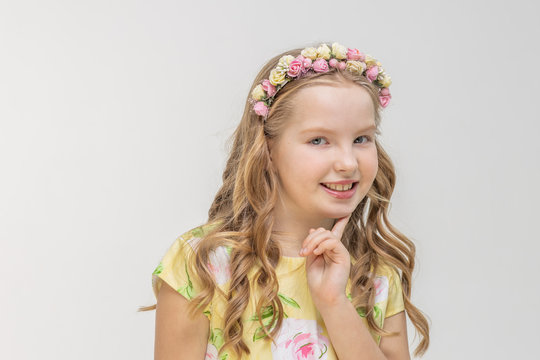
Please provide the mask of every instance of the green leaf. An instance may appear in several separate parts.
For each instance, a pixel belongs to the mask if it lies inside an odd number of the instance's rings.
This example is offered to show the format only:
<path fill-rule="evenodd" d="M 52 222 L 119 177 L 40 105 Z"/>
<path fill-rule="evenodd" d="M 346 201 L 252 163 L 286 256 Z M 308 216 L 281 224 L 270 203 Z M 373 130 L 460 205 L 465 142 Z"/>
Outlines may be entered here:
<path fill-rule="evenodd" d="M 176 291 L 178 292 L 190 300 L 193 298 L 193 288 L 188 285 L 181 287 Z"/>
<path fill-rule="evenodd" d="M 163 269 L 163 264 L 160 262 L 156 269 L 154 270 L 153 275 L 157 275 L 161 273 Z"/>
<path fill-rule="evenodd" d="M 360 307 L 356 308 L 357 312 L 361 317 L 365 317 L 366 316 L 366 312 L 364 307 Z"/>
<path fill-rule="evenodd" d="M 278 293 L 279 298 L 283 301 L 289 305 L 294 307 L 298 309 L 300 309 L 301 308 L 297 302 L 295 300 L 280 293 Z"/>
<path fill-rule="evenodd" d="M 254 341 L 267 337 L 267 336 L 262 327 L 259 327 L 255 332 L 253 337 L 253 341 Z M 269 330 L 270 333 L 275 327 L 275 324 Z M 269 325 L 267 324 L 266 324 L 264 325 Z"/>
<path fill-rule="evenodd" d="M 256 341 L 263 338 L 267 336 L 262 329 L 262 327 L 258 327 L 253 336 L 253 341 Z"/>
<path fill-rule="evenodd" d="M 318 358 L 320 359 L 328 350 L 328 348 L 326 344 L 322 344 L 324 345 L 324 351 L 322 351 L 320 356 Z"/>
<path fill-rule="evenodd" d="M 211 338 L 211 344 L 212 344 L 218 349 L 220 349 L 222 346 L 224 342 L 224 339 L 222 329 L 217 328 L 213 328 L 215 329 L 212 329 Z"/>
<path fill-rule="evenodd" d="M 262 312 L 262 319 L 268 318 L 273 316 L 273 307 L 270 305 L 268 306 L 263 307 Z M 258 321 L 258 317 L 257 314 L 255 314 L 248 320 L 253 321 Z"/>
<path fill-rule="evenodd" d="M 204 231 L 203 231 L 202 227 L 198 227 L 198 228 L 193 229 L 191 232 L 192 235 L 196 237 L 202 237 L 204 235 Z"/>
<path fill-rule="evenodd" d="M 382 310 L 378 307 L 380 306 L 375 305 L 374 308 L 374 318 L 378 318 L 381 317 L 382 313 Z"/>

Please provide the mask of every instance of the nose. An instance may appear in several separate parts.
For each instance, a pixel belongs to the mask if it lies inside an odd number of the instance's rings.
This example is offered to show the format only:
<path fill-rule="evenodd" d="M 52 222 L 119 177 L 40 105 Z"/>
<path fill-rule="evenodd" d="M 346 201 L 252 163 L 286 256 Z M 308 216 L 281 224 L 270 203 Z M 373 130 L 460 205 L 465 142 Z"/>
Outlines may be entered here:
<path fill-rule="evenodd" d="M 334 167 L 337 172 L 346 172 L 344 173 L 353 172 L 358 167 L 357 160 L 352 148 L 348 147 L 344 148 L 340 148 L 336 153 L 336 157 L 334 163 Z"/>

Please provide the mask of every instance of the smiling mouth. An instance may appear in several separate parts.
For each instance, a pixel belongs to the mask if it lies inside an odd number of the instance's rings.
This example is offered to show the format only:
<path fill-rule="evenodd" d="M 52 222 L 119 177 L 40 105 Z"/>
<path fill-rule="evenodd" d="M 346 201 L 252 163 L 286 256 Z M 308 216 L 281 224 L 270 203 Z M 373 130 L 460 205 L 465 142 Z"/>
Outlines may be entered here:
<path fill-rule="evenodd" d="M 353 182 L 355 183 L 345 184 L 328 184 L 322 183 L 320 184 L 327 188 L 334 191 L 339 191 L 343 192 L 348 191 L 355 187 L 358 182 Z"/>

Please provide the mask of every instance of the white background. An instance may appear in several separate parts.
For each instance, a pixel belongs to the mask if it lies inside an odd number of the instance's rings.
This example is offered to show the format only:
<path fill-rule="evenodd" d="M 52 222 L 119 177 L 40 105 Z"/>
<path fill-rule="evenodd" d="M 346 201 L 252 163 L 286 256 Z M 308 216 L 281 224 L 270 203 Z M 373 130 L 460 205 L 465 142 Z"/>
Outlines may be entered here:
<path fill-rule="evenodd" d="M 413 302 L 431 318 L 431 346 L 424 359 L 507 359 L 534 358 L 537 352 L 539 313 L 538 209 L 540 176 L 538 130 L 540 7 L 535 1 L 321 1 L 180 2 L 176 1 L 1 1 L 0 6 L 0 258 L 0 359 L 152 359 L 155 312 L 136 313 L 138 306 L 155 304 L 150 275 L 176 236 L 206 220 L 208 208 L 220 184 L 226 157 L 226 141 L 240 119 L 249 88 L 261 65 L 279 52 L 309 44 L 335 41 L 375 56 L 392 78 L 392 102 L 384 111 L 382 143 L 396 165 L 397 185 L 392 199 L 391 222 L 417 244 L 417 267 L 414 274 Z M 408 328 L 413 350 L 414 329 Z"/>

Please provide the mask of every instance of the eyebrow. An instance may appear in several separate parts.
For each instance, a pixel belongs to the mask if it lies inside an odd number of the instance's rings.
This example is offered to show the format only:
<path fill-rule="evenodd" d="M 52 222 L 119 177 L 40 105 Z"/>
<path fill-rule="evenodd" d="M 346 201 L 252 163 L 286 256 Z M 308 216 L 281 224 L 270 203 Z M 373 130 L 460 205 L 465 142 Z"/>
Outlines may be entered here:
<path fill-rule="evenodd" d="M 323 127 L 315 127 L 311 128 L 307 128 L 300 132 L 301 134 L 311 132 L 322 132 L 333 133 L 335 132 L 331 129 Z M 358 130 L 360 132 L 364 132 L 370 130 L 376 130 L 377 128 L 375 124 L 373 124 L 369 126 Z"/>

